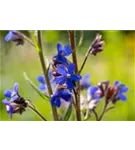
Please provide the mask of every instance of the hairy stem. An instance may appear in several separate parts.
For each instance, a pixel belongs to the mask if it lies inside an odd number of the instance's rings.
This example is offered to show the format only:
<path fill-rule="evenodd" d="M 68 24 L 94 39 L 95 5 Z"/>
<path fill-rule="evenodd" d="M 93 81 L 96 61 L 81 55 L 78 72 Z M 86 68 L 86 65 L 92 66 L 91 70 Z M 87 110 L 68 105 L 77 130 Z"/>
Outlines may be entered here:
<path fill-rule="evenodd" d="M 102 121 L 101 120 L 106 111 L 106 109 L 108 104 L 109 103 L 105 102 L 101 113 L 98 119 L 98 121 Z"/>
<path fill-rule="evenodd" d="M 76 44 L 75 35 L 75 31 L 68 31 L 69 35 L 70 44 L 73 52 L 72 53 L 72 57 L 73 63 L 74 63 L 76 67 L 75 72 L 77 75 L 78 71 L 77 57 L 76 54 Z M 80 106 L 80 83 L 78 82 L 76 86 L 77 87 L 75 92 L 73 92 L 77 95 L 76 102 L 76 112 L 77 120 L 80 121 L 81 121 L 81 117 Z"/>
<path fill-rule="evenodd" d="M 85 65 L 89 55 L 89 52 L 91 48 L 91 45 L 88 49 L 83 62 L 79 71 L 78 74 L 82 74 L 81 73 Z"/>
<path fill-rule="evenodd" d="M 75 73 L 79 72 L 78 71 L 78 67 L 77 60 L 76 51 L 75 47 L 76 48 L 75 34 L 75 31 L 69 31 L 69 38 L 71 47 L 73 52 L 72 53 L 72 58 L 73 62 L 76 66 Z"/>
<path fill-rule="evenodd" d="M 114 108 L 116 107 L 114 106 L 107 108 L 105 112 L 105 113 Z"/>
<path fill-rule="evenodd" d="M 98 115 L 95 109 L 93 109 L 93 112 L 95 116 L 96 120 L 97 122 L 98 120 Z"/>
<path fill-rule="evenodd" d="M 43 72 L 47 86 L 47 88 L 50 98 L 52 94 L 53 94 L 50 82 L 48 75 L 47 71 L 48 73 L 46 66 L 43 53 L 42 40 L 41 36 L 41 32 L 39 29 L 37 33 L 38 43 L 40 50 L 38 53 L 39 53 L 40 62 L 42 67 Z M 56 107 L 54 106 L 50 106 L 52 107 L 53 117 L 55 121 L 58 120 L 58 116 Z"/>
<path fill-rule="evenodd" d="M 47 121 L 45 117 L 39 113 L 39 111 L 34 108 L 33 107 L 29 105 L 28 107 L 38 115 L 42 120 Z"/>

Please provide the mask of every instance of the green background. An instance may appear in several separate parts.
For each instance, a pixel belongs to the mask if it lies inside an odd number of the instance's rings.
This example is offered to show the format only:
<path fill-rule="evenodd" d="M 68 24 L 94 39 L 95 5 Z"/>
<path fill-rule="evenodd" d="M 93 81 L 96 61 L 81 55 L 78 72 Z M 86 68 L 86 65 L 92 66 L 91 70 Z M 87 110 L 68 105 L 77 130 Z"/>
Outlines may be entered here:
<path fill-rule="evenodd" d="M 104 51 L 96 56 L 89 56 L 88 60 L 84 69 L 82 75 L 86 74 L 86 73 L 91 75 L 90 82 L 94 85 L 103 80 L 110 80 L 110 83 L 113 84 L 115 80 L 119 80 L 123 83 L 129 87 L 129 91 L 130 92 L 126 93 L 128 100 L 125 102 L 120 101 L 116 104 L 116 108 L 112 110 L 104 115 L 103 120 L 114 121 L 128 121 L 135 120 L 135 85 L 134 75 L 135 71 L 134 61 L 135 43 L 135 31 L 84 31 L 84 39 L 81 47 L 77 49 L 77 54 L 79 66 L 80 66 L 83 60 L 88 47 L 93 39 L 97 33 L 101 33 L 105 42 Z M 26 98 L 31 99 L 40 111 L 48 120 L 52 120 L 51 109 L 49 103 L 42 99 L 29 85 L 26 81 L 23 76 L 23 72 L 26 72 L 36 85 L 38 86 L 39 84 L 36 78 L 39 74 L 42 74 L 42 70 L 40 65 L 38 56 L 34 48 L 33 48 L 27 43 L 23 46 L 16 46 L 16 44 L 12 42 L 5 43 L 4 38 L 8 31 L 0 31 L 0 93 L 0 100 L 4 99 L 3 93 L 5 89 L 12 89 L 14 82 L 18 82 L 20 86 L 19 91 L 22 96 Z M 43 31 L 44 49 L 45 56 L 50 60 L 52 56 L 56 54 L 57 51 L 56 46 L 57 42 L 61 42 L 63 44 L 67 44 L 69 43 L 67 31 Z M 24 121 L 27 120 L 40 120 L 31 110 L 27 110 L 26 112 L 21 115 L 15 114 L 12 120 Z M 5 110 L 5 106 L 0 101 L 0 120 L 11 120 Z M 97 110 L 100 112 L 102 107 L 103 99 Z M 77 31 L 77 42 L 79 41 L 80 31 Z M 29 36 L 27 30 L 22 32 Z M 90 120 L 95 120 L 93 115 Z M 63 111 L 62 109 L 58 111 Z"/>

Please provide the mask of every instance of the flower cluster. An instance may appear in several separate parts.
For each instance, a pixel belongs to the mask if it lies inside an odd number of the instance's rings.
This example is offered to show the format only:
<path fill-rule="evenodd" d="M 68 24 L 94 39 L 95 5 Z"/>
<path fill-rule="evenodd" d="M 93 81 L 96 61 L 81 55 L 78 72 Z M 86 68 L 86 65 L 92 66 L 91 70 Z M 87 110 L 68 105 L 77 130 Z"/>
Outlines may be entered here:
<path fill-rule="evenodd" d="M 17 43 L 17 45 L 23 45 L 24 43 L 24 39 L 23 35 L 19 32 L 14 30 L 10 30 L 12 31 L 8 31 L 10 32 L 6 35 L 5 40 L 6 42 L 11 41 L 13 41 Z"/>
<path fill-rule="evenodd" d="M 54 106 L 60 107 L 63 100 L 67 102 L 69 102 L 72 98 L 72 91 L 75 87 L 76 86 L 76 82 L 80 81 L 82 77 L 78 74 L 75 74 L 75 64 L 71 63 L 66 57 L 70 55 L 72 52 L 71 46 L 69 45 L 62 46 L 59 42 L 57 45 L 57 55 L 54 56 L 52 60 L 53 60 L 52 67 L 52 72 L 50 71 L 51 76 L 50 74 L 49 76 L 52 86 L 55 87 L 53 91 L 54 94 L 51 97 L 51 104 Z M 37 79 L 40 83 L 39 89 L 45 91 L 46 89 L 46 85 L 45 78 L 42 76 L 38 76 Z M 85 80 L 87 80 L 88 79 L 84 79 L 82 83 L 82 87 L 84 84 L 84 87 L 88 86 Z M 53 78 L 52 80 L 52 76 L 53 74 Z"/>
<path fill-rule="evenodd" d="M 18 91 L 19 85 L 20 84 L 16 83 L 14 85 L 13 91 L 12 91 L 8 89 L 4 91 L 4 96 L 8 98 L 10 98 L 10 100 L 5 99 L 1 101 L 3 102 L 2 103 L 6 105 L 6 108 L 7 112 L 10 116 L 11 119 L 13 114 L 13 113 L 17 113 L 22 114 L 25 110 L 26 106 L 27 108 L 27 103 L 25 99 L 19 95 Z"/>
<path fill-rule="evenodd" d="M 83 113 L 84 120 L 88 118 L 93 114 L 95 114 L 96 120 L 101 120 L 105 112 L 109 110 L 108 106 L 111 102 L 111 105 L 115 105 L 117 101 L 121 100 L 122 102 L 127 100 L 125 94 L 128 90 L 128 87 L 123 84 L 119 81 L 115 81 L 114 85 L 110 85 L 109 81 L 103 81 L 94 86 L 89 82 L 90 77 L 87 73 L 83 76 L 80 75 L 86 63 L 88 56 L 92 55 L 96 56 L 98 53 L 103 51 L 104 42 L 101 35 L 97 34 L 95 38 L 91 44 L 86 54 L 83 62 L 81 67 L 76 66 L 77 62 L 77 58 L 74 54 L 76 55 L 76 51 L 72 51 L 75 49 L 75 44 L 74 31 L 69 31 L 69 35 L 71 46 L 69 45 L 62 46 L 59 42 L 57 45 L 57 53 L 52 59 L 52 63 L 48 65 L 48 69 L 46 63 L 44 60 L 41 38 L 41 34 L 42 33 L 38 32 L 37 36 L 33 42 L 20 32 L 18 31 L 12 30 L 5 36 L 5 41 L 12 41 L 17 43 L 17 45 L 24 45 L 25 40 L 29 42 L 36 48 L 36 44 L 40 48 L 40 52 L 39 56 L 44 74 L 44 76 L 42 75 L 37 76 L 38 83 L 40 83 L 38 89 L 30 80 L 29 82 L 32 86 L 42 98 L 47 99 L 51 103 L 54 120 L 62 120 L 59 118 L 66 119 L 70 117 L 71 110 L 73 106 L 76 112 L 76 116 L 77 120 L 81 121 L 81 116 Z M 13 91 L 8 89 L 4 91 L 4 96 L 7 98 L 1 101 L 6 106 L 6 110 L 11 119 L 14 113 L 22 114 L 25 111 L 27 107 L 31 108 L 41 118 L 46 121 L 46 118 L 38 112 L 35 106 L 27 100 L 20 96 L 18 89 L 19 89 L 19 83 L 14 83 Z M 61 117 L 57 112 L 57 108 L 61 107 L 64 103 L 68 104 L 66 115 Z M 104 97 L 104 106 L 100 116 L 97 113 L 97 106 Z M 66 58 L 71 55 L 73 56 L 73 62 Z M 36 38 L 38 39 L 36 42 Z"/>

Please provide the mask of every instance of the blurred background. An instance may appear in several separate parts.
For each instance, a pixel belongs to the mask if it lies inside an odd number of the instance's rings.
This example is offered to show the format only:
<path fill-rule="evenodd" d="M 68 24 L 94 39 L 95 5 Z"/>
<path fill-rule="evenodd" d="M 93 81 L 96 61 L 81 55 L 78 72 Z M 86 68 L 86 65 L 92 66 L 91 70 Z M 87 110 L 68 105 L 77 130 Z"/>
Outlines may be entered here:
<path fill-rule="evenodd" d="M 130 121 L 135 120 L 135 63 L 134 59 L 135 51 L 135 31 L 84 31 L 84 38 L 82 44 L 77 50 L 78 63 L 81 65 L 88 47 L 97 34 L 95 33 L 101 33 L 105 42 L 104 51 L 96 56 L 90 56 L 84 69 L 81 75 L 87 74 L 91 75 L 90 82 L 94 85 L 103 80 L 109 80 L 112 85 L 116 80 L 120 80 L 123 83 L 129 87 L 129 91 L 126 95 L 128 99 L 126 102 L 119 101 L 116 105 L 116 108 L 110 111 L 104 115 L 103 120 L 114 121 Z M 51 108 L 48 103 L 41 98 L 29 85 L 23 76 L 23 72 L 26 72 L 28 75 L 37 86 L 40 86 L 36 78 L 38 75 L 42 74 L 42 70 L 40 64 L 38 56 L 35 50 L 29 43 L 25 43 L 24 46 L 16 46 L 15 42 L 11 42 L 5 43 L 4 38 L 8 31 L 0 31 L 0 100 L 4 99 L 3 93 L 5 89 L 13 89 L 14 82 L 18 82 L 20 86 L 19 87 L 19 93 L 24 97 L 32 100 L 32 101 L 37 107 L 43 115 L 45 115 L 48 120 L 52 120 Z M 46 57 L 50 58 L 57 53 L 56 45 L 58 41 L 63 44 L 69 44 L 68 34 L 67 31 L 43 31 L 44 49 L 44 53 Z M 15 114 L 12 120 L 24 121 L 40 120 L 31 110 L 27 110 L 26 112 L 21 115 Z M 0 120 L 10 120 L 9 116 L 6 112 L 5 106 L 0 102 L 0 116 Z M 77 31 L 76 35 L 78 44 L 81 32 Z M 98 108 L 99 113 L 102 107 L 102 101 Z M 28 31 L 21 31 L 28 36 L 29 36 Z M 93 115 L 90 120 L 94 120 Z"/>

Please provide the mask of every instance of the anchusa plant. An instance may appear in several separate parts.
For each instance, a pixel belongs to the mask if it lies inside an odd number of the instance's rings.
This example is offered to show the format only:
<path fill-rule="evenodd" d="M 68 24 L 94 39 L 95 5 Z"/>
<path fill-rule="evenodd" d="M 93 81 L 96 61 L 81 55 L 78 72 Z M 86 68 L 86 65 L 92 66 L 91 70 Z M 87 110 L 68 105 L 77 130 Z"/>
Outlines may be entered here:
<path fill-rule="evenodd" d="M 119 100 L 122 101 L 127 101 L 125 94 L 128 90 L 128 87 L 119 81 L 115 81 L 112 86 L 108 80 L 99 82 L 97 85 L 92 85 L 90 82 L 91 77 L 88 73 L 82 76 L 82 71 L 86 63 L 89 56 L 92 55 L 96 56 L 100 51 L 100 54 L 103 50 L 104 41 L 102 39 L 102 35 L 97 34 L 95 38 L 90 45 L 87 51 L 81 66 L 78 66 L 77 48 L 76 44 L 75 33 L 77 31 L 68 31 L 69 37 L 69 44 L 63 46 L 61 43 L 57 43 L 56 48 L 57 49 L 56 53 L 52 58 L 48 65 L 47 65 L 43 52 L 42 35 L 42 31 L 30 31 L 31 39 L 19 31 L 11 30 L 5 37 L 5 41 L 12 41 L 17 43 L 17 45 L 23 45 L 28 42 L 35 48 L 40 60 L 41 65 L 43 74 L 36 77 L 39 83 L 38 87 L 29 79 L 26 73 L 24 73 L 24 77 L 36 92 L 45 100 L 49 103 L 52 109 L 52 116 L 53 120 L 58 121 L 62 121 L 75 120 L 79 121 L 90 120 L 91 115 L 95 115 L 95 120 L 100 121 L 103 117 L 105 113 L 114 108 L 116 104 Z M 6 110 L 12 120 L 13 114 L 22 114 L 29 108 L 35 112 L 42 120 L 47 121 L 46 117 L 41 114 L 33 104 L 31 100 L 22 97 L 19 93 L 19 84 L 15 82 L 13 90 L 5 90 L 4 95 L 7 98 L 1 101 L 6 106 Z M 99 113 L 97 110 L 98 105 L 102 100 L 104 104 L 102 111 Z M 69 56 L 73 57 L 69 61 Z M 61 114 L 60 109 L 64 109 Z M 82 40 L 82 37 L 79 38 Z"/>

